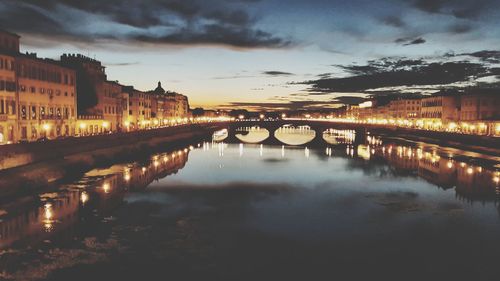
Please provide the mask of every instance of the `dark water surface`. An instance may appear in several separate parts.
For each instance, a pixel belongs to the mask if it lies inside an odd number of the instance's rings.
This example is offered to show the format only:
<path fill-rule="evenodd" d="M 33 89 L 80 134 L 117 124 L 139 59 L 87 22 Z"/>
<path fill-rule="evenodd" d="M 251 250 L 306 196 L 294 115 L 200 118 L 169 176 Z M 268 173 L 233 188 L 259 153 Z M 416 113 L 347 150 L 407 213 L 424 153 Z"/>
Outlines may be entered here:
<path fill-rule="evenodd" d="M 185 149 L 151 156 L 148 161 L 117 165 L 91 171 L 75 182 L 63 185 L 57 190 L 20 198 L 0 206 L 0 279 L 21 280 L 291 280 L 499 280 L 500 240 L 499 173 L 496 158 L 470 158 L 476 154 L 421 144 L 403 144 L 371 137 L 366 144 L 357 146 L 342 143 L 316 148 L 246 144 L 203 143 Z"/>

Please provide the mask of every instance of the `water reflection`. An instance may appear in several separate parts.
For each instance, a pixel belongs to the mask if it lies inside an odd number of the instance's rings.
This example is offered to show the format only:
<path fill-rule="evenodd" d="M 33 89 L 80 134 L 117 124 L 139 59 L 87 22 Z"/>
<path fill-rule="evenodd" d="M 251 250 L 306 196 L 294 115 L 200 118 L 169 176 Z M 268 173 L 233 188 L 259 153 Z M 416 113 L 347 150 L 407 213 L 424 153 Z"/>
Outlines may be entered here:
<path fill-rule="evenodd" d="M 316 136 L 316 132 L 308 126 L 300 126 L 296 127 L 289 125 L 285 125 L 275 131 L 274 136 L 281 142 L 288 145 L 303 145 L 308 143 L 312 141 Z"/>
<path fill-rule="evenodd" d="M 355 139 L 355 131 L 353 130 L 345 130 L 329 129 L 324 132 L 323 133 L 323 139 L 329 144 L 337 145 L 338 144 L 353 144 L 353 143 Z"/>
<path fill-rule="evenodd" d="M 188 159 L 190 149 L 184 149 L 173 152 L 153 156 L 151 160 L 145 163 L 136 163 L 124 165 L 117 165 L 104 169 L 94 170 L 88 173 L 77 182 L 61 186 L 57 192 L 40 194 L 36 197 L 23 197 L 8 204 L 0 205 L 0 210 L 4 210 L 0 216 L 0 249 L 4 249 L 18 242 L 31 244 L 43 241 L 77 223 L 79 210 L 91 209 L 104 215 L 122 202 L 125 192 L 143 190 L 154 181 L 175 173 L 184 167 Z"/>
<path fill-rule="evenodd" d="M 258 127 L 259 126 L 255 126 L 253 127 L 246 127 L 238 128 L 236 131 L 236 138 L 245 143 L 259 143 L 269 138 L 270 134 L 270 133 L 267 129 Z"/>
<path fill-rule="evenodd" d="M 443 227 L 452 227 L 456 235 L 475 235 L 472 222 L 489 230 L 493 237 L 499 233 L 495 223 L 498 219 L 500 174 L 496 162 L 466 157 L 462 153 L 424 144 L 404 143 L 369 135 L 364 144 L 354 145 L 352 132 L 329 131 L 335 141 L 320 147 L 213 142 L 209 141 L 182 149 L 154 155 L 145 160 L 91 171 L 75 182 L 63 185 L 56 191 L 18 199 L 0 206 L 0 249 L 5 250 L 0 263 L 0 270 L 8 272 L 20 271 L 27 266 L 37 267 L 36 274 L 53 266 L 46 266 L 41 260 L 54 258 L 48 252 L 68 248 L 74 250 L 74 243 L 109 239 L 127 244 L 126 257 L 134 261 L 154 260 L 144 271 L 166 269 L 175 270 L 179 265 L 183 269 L 209 264 L 215 268 L 236 268 L 234 276 L 247 272 L 238 261 L 248 254 L 247 264 L 262 266 L 261 260 L 284 262 L 277 266 L 280 272 L 301 268 L 314 269 L 313 265 L 326 261 L 342 262 L 347 255 L 350 260 L 359 259 L 369 266 L 386 249 L 404 249 L 403 254 L 418 252 L 420 247 L 433 240 L 444 242 Z M 286 264 L 287 249 L 298 252 L 304 259 Z M 134 266 L 122 265 L 118 257 L 113 268 L 121 278 L 120 269 L 132 271 Z M 392 239 L 407 230 L 415 236 L 401 236 L 400 242 Z M 412 262 L 429 253 L 422 250 Z M 104 249 L 93 245 L 90 252 L 97 252 Z M 384 237 L 370 244 L 372 237 Z M 245 256 L 238 256 L 242 246 Z M 456 221 L 467 222 L 464 228 Z M 455 244 L 446 250 L 456 250 Z M 183 274 L 190 271 L 178 269 Z M 368 262 L 362 259 L 366 254 Z"/>

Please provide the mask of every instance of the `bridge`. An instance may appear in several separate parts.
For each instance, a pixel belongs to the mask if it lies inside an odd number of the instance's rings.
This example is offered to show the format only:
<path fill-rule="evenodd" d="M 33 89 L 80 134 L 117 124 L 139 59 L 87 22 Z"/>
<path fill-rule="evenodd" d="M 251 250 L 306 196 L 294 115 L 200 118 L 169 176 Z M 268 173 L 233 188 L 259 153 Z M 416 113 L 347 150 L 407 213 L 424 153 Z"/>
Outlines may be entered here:
<path fill-rule="evenodd" d="M 382 125 L 348 123 L 313 120 L 287 119 L 283 120 L 274 120 L 270 121 L 266 120 L 245 120 L 228 123 L 227 127 L 228 131 L 228 135 L 227 142 L 242 142 L 236 135 L 247 135 L 253 128 L 257 127 L 265 129 L 269 132 L 269 136 L 257 143 L 262 143 L 272 145 L 280 145 L 285 144 L 283 141 L 278 139 L 279 134 L 284 132 L 285 134 L 288 128 L 289 132 L 296 132 L 299 134 L 304 134 L 315 135 L 306 143 L 313 144 L 326 144 L 325 139 L 323 137 L 323 133 L 329 129 L 344 130 L 351 130 L 355 132 L 352 143 L 357 144 L 365 143 L 367 132 L 371 129 L 380 129 Z"/>

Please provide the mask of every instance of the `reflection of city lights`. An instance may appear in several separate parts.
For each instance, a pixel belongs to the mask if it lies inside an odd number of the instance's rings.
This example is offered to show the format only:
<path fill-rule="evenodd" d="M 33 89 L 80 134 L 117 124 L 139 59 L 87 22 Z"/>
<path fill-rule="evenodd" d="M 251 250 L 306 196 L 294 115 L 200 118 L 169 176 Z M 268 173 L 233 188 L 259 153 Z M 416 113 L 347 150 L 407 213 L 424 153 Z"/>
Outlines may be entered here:
<path fill-rule="evenodd" d="M 43 220 L 45 231 L 49 232 L 52 230 L 53 224 L 53 213 L 52 204 L 48 203 L 47 202 L 44 206 L 44 220 Z"/>
<path fill-rule="evenodd" d="M 147 168 L 146 167 L 142 167 L 142 172 L 146 172 Z"/>
<path fill-rule="evenodd" d="M 165 155 L 163 158 L 164 163 L 165 162 L 168 162 L 168 156 Z"/>
<path fill-rule="evenodd" d="M 447 164 L 447 166 L 450 170 L 453 166 L 453 165 L 452 161 L 449 161 Z"/>
<path fill-rule="evenodd" d="M 500 177 L 496 176 L 494 178 L 493 176 L 493 181 L 498 184 L 500 181 Z"/>
<path fill-rule="evenodd" d="M 80 196 L 80 200 L 82 204 L 86 204 L 84 203 L 88 202 L 89 198 L 89 194 L 88 196 L 87 192 L 83 191 Z"/>
<path fill-rule="evenodd" d="M 467 173 L 469 174 L 473 174 L 473 169 L 474 168 L 470 167 L 467 169 Z"/>
<path fill-rule="evenodd" d="M 102 187 L 102 188 L 105 193 L 109 193 L 111 188 L 109 183 L 104 183 Z"/>
<path fill-rule="evenodd" d="M 131 177 L 130 173 L 125 173 L 124 176 L 124 180 L 126 181 L 130 181 Z"/>
<path fill-rule="evenodd" d="M 158 167 L 160 163 L 156 160 L 153 162 L 154 167 Z"/>
<path fill-rule="evenodd" d="M 304 152 L 305 153 L 305 157 L 308 158 L 309 158 L 310 154 L 310 152 L 308 148 L 306 146 Z"/>
<path fill-rule="evenodd" d="M 45 220 L 51 220 L 53 217 L 52 204 L 48 203 L 47 202 L 44 206 L 44 216 Z"/>
<path fill-rule="evenodd" d="M 460 165 L 462 168 L 466 166 L 467 165 L 463 162 L 461 162 Z"/>

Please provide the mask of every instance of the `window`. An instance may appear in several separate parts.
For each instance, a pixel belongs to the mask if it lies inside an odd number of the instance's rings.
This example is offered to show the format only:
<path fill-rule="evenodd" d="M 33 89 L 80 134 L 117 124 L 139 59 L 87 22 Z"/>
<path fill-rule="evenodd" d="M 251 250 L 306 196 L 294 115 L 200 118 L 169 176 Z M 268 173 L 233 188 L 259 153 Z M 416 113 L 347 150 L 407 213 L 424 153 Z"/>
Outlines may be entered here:
<path fill-rule="evenodd" d="M 30 91 L 31 93 L 35 93 L 36 92 L 36 88 L 34 87 L 30 87 Z"/>
<path fill-rule="evenodd" d="M 40 88 L 40 93 L 43 94 L 45 93 L 45 89 L 44 88 Z"/>
<path fill-rule="evenodd" d="M 36 111 L 36 106 L 32 106 L 31 109 L 31 119 L 35 119 L 37 118 L 36 114 L 37 116 Z"/>
<path fill-rule="evenodd" d="M 22 105 L 24 106 L 21 106 L 21 119 L 25 119 L 23 120 L 27 119 L 27 113 L 26 106 Z"/>

